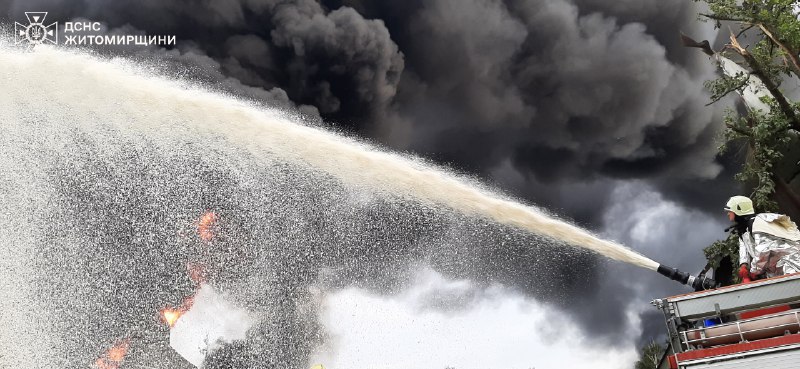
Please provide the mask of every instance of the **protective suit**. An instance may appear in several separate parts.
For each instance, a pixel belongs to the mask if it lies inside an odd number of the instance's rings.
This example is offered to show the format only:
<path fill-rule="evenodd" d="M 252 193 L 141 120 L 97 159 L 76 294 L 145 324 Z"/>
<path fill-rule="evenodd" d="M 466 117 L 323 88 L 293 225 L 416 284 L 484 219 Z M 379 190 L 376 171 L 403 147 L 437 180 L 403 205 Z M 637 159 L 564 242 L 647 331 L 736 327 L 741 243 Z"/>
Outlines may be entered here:
<path fill-rule="evenodd" d="M 754 275 L 765 275 L 769 277 L 800 272 L 800 232 L 794 222 L 786 215 L 770 213 L 762 213 L 754 216 L 752 220 L 752 226 L 747 227 L 746 231 L 742 233 L 739 239 L 739 248 L 740 264 L 746 264 L 750 266 L 750 272 Z"/>

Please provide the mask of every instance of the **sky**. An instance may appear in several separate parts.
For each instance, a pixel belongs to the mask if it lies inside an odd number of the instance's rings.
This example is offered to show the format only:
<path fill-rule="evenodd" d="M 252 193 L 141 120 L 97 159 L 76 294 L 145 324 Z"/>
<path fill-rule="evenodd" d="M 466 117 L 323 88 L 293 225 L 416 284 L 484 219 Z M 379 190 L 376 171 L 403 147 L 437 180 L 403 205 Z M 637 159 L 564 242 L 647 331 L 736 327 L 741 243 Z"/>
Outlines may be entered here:
<path fill-rule="evenodd" d="M 718 155 L 723 103 L 711 106 L 702 81 L 714 78 L 715 68 L 701 51 L 680 46 L 679 31 L 699 40 L 717 37 L 711 26 L 695 20 L 701 4 L 683 0 L 443 0 L 379 1 L 357 0 L 204 0 L 196 7 L 173 1 L 110 1 L 0 0 L 2 24 L 24 20 L 24 11 L 45 10 L 52 21 L 100 21 L 105 34 L 175 34 L 177 45 L 165 47 L 103 46 L 92 50 L 102 56 L 120 56 L 153 66 L 165 75 L 193 80 L 215 89 L 269 106 L 300 111 L 314 124 L 449 168 L 637 250 L 659 262 L 695 273 L 706 264 L 700 249 L 724 236 L 725 217 L 720 210 L 726 199 L 740 190 L 732 178 L 743 156 L 739 151 Z M 661 334 L 663 321 L 648 301 L 688 290 L 651 273 L 581 252 L 554 253 L 546 246 L 538 256 L 519 252 L 523 259 L 499 262 L 484 254 L 469 271 L 457 271 L 439 255 L 400 274 L 412 276 L 398 287 L 385 288 L 388 277 L 380 273 L 373 284 L 360 278 L 334 282 L 317 316 L 331 338 L 309 358 L 331 362 L 330 368 L 435 368 L 450 365 L 460 368 L 552 368 L 556 356 L 568 359 L 572 368 L 596 367 L 598 356 L 607 360 L 609 368 L 631 367 L 638 347 Z M 403 216 L 412 224 L 424 223 L 415 212 Z"/>

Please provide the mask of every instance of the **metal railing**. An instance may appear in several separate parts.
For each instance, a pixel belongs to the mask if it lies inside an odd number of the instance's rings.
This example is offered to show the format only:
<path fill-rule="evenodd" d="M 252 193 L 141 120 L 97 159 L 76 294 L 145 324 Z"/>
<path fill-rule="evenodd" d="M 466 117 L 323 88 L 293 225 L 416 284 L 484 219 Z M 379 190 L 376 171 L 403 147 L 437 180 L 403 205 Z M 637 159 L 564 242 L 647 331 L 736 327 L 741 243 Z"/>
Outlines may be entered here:
<path fill-rule="evenodd" d="M 720 341 L 724 342 L 738 335 L 738 341 L 729 342 L 709 345 L 707 346 L 718 346 L 743 342 L 748 342 L 748 337 L 757 336 L 756 333 L 767 331 L 776 331 L 776 334 L 765 337 L 761 337 L 754 340 L 779 336 L 796 329 L 800 334 L 800 310 L 792 310 L 784 312 L 772 314 L 743 320 L 706 327 L 690 329 L 680 332 L 682 342 L 688 349 L 704 347 L 703 343 L 707 342 Z M 742 326 L 756 325 L 755 322 L 769 320 L 784 321 L 780 318 L 787 316 L 794 316 L 794 321 L 748 329 Z M 735 332 L 729 333 L 706 335 L 711 330 L 724 331 L 735 326 Z M 696 336 L 700 338 L 689 339 L 689 336 Z"/>

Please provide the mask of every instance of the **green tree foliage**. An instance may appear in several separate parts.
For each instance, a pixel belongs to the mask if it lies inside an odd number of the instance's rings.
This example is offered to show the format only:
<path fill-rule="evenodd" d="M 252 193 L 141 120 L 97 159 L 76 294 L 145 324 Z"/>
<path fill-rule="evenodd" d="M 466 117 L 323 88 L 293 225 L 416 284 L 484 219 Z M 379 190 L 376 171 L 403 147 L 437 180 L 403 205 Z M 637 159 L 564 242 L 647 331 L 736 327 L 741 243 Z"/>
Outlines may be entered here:
<path fill-rule="evenodd" d="M 639 360 L 635 364 L 635 369 L 657 369 L 661 358 L 664 354 L 665 348 L 664 346 L 654 341 L 652 341 L 642 348 L 642 352 Z"/>
<path fill-rule="evenodd" d="M 722 75 L 715 80 L 705 82 L 711 94 L 712 104 L 731 94 L 741 94 L 748 85 L 761 82 L 766 93 L 760 100 L 769 108 L 765 110 L 751 107 L 746 114 L 739 114 L 732 108 L 726 110 L 724 140 L 721 151 L 734 147 L 747 147 L 748 157 L 741 171 L 736 177 L 753 189 L 750 195 L 759 211 L 780 211 L 779 204 L 775 199 L 776 186 L 780 188 L 795 208 L 800 207 L 800 197 L 789 185 L 797 174 L 787 176 L 777 169 L 790 145 L 797 145 L 796 137 L 800 129 L 800 103 L 791 100 L 780 87 L 791 80 L 794 85 L 800 76 L 800 23 L 795 8 L 797 0 L 694 0 L 706 3 L 709 11 L 699 15 L 700 20 L 712 23 L 718 28 L 730 33 L 729 42 L 722 50 L 708 50 L 706 45 L 704 49 L 707 53 L 717 53 L 713 56 L 728 58 L 744 68 L 747 72 L 734 75 Z M 733 262 L 738 262 L 738 250 L 736 238 L 716 242 L 704 250 L 710 261 L 717 255 L 730 255 Z"/>
<path fill-rule="evenodd" d="M 706 257 L 714 269 L 718 268 L 723 260 L 729 260 L 733 272 L 732 281 L 738 283 L 742 281 L 738 274 L 738 263 L 739 259 L 738 255 L 739 245 L 738 237 L 734 234 L 730 234 L 726 239 L 716 241 L 703 250 Z M 730 256 L 730 259 L 723 259 L 724 256 Z"/>

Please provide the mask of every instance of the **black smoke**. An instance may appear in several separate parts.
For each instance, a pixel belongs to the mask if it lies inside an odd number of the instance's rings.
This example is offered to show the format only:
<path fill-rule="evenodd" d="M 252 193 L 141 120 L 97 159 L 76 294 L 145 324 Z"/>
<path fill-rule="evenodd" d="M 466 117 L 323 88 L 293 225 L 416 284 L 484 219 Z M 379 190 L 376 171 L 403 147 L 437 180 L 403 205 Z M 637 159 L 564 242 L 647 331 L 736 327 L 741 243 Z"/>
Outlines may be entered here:
<path fill-rule="evenodd" d="M 23 19 L 23 11 L 46 10 L 53 21 L 88 20 L 103 22 L 108 33 L 176 34 L 178 45 L 166 48 L 104 48 L 101 52 L 163 62 L 165 70 L 265 104 L 298 109 L 337 128 L 348 130 L 396 149 L 411 152 L 483 178 L 517 196 L 550 209 L 598 232 L 607 227 L 611 195 L 620 181 L 638 180 L 691 209 L 715 212 L 724 199 L 737 189 L 729 179 L 737 158 L 719 158 L 716 153 L 720 117 L 718 108 L 704 106 L 709 101 L 701 82 L 713 77 L 713 69 L 701 53 L 681 48 L 677 32 L 707 34 L 696 23 L 697 3 L 686 1 L 627 1 L 567 0 L 545 1 L 435 0 L 431 1 L 277 0 L 202 1 L 195 6 L 165 1 L 108 1 L 0 0 L 0 11 L 11 21 Z M 606 338 L 623 335 L 623 325 L 589 325 L 600 312 L 620 319 L 621 303 L 641 295 L 632 287 L 619 284 L 606 273 L 607 264 L 594 256 L 556 254 L 548 265 L 556 270 L 534 277 L 528 271 L 526 260 L 549 257 L 511 248 L 512 258 L 502 258 L 488 251 L 471 266 L 485 276 L 498 272 L 500 281 L 539 298 L 535 285 L 560 285 L 566 301 L 580 297 L 597 303 L 594 310 L 583 310 L 566 303 L 558 305 L 574 314 L 587 330 Z M 424 259 L 453 276 L 459 268 L 434 255 Z M 361 270 L 362 277 L 339 282 L 369 285 L 370 270 Z M 367 260 L 383 256 L 377 251 L 348 257 Z M 360 212 L 336 215 L 341 218 L 365 216 Z M 666 262 L 689 262 L 679 257 Z M 414 225 L 421 220 L 400 219 Z M 584 273 L 572 273 L 576 265 Z"/>
<path fill-rule="evenodd" d="M 6 2 L 7 18 L 17 19 L 29 8 L 49 9 L 52 19 L 102 21 L 110 33 L 175 34 L 180 42 L 170 49 L 110 48 L 124 54 L 155 54 L 161 60 L 178 66 L 186 76 L 199 78 L 219 88 L 282 107 L 301 106 L 309 116 L 319 114 L 333 125 L 355 131 L 400 150 L 407 150 L 502 183 L 506 178 L 491 175 L 498 168 L 508 163 L 531 184 L 539 182 L 555 185 L 606 178 L 647 178 L 654 186 L 668 188 L 717 178 L 721 168 L 714 141 L 720 130 L 718 110 L 704 106 L 708 100 L 701 82 L 713 76 L 713 68 L 700 53 L 680 47 L 678 31 L 704 35 L 694 18 L 698 5 L 686 1 L 650 2 L 551 1 L 545 2 L 469 0 L 405 1 L 258 1 L 204 2 L 205 6 L 190 7 L 174 2 L 81 1 L 66 5 L 48 0 Z M 581 217 L 588 224 L 598 228 L 602 209 Z M 709 198 L 704 194 L 686 199 L 685 204 L 695 208 L 695 199 Z M 555 201 L 532 197 L 536 203 L 559 203 Z"/>

